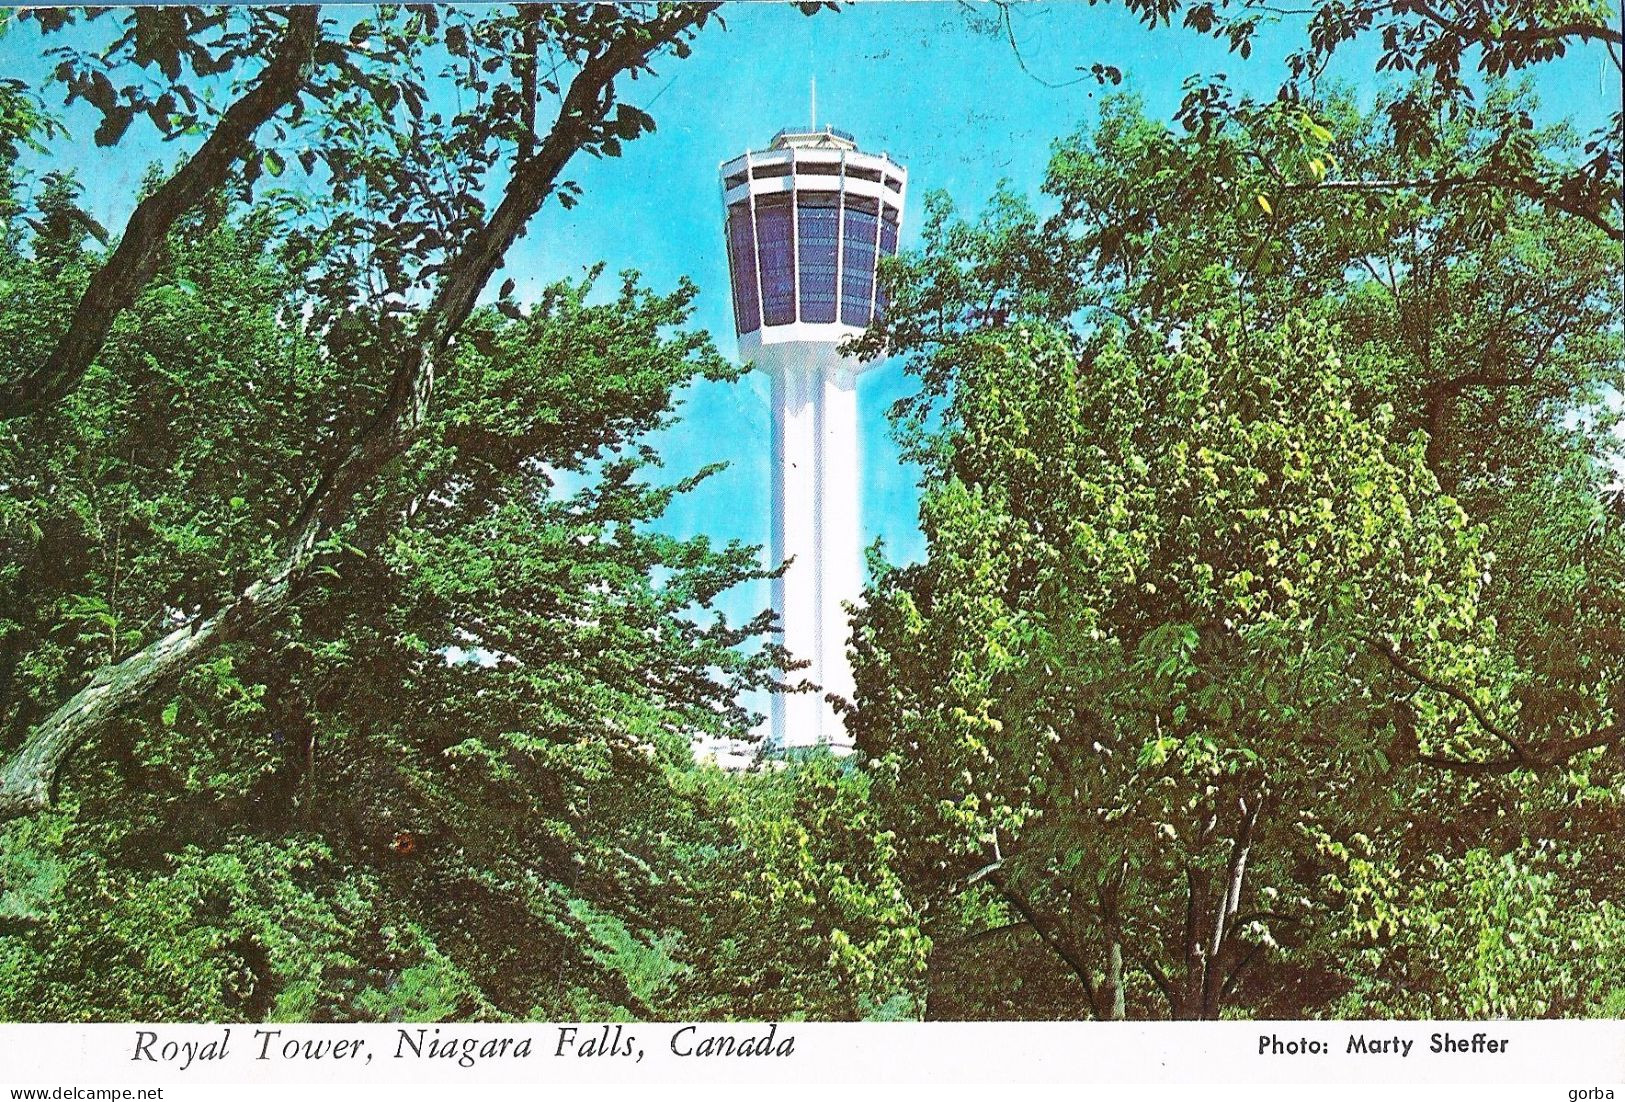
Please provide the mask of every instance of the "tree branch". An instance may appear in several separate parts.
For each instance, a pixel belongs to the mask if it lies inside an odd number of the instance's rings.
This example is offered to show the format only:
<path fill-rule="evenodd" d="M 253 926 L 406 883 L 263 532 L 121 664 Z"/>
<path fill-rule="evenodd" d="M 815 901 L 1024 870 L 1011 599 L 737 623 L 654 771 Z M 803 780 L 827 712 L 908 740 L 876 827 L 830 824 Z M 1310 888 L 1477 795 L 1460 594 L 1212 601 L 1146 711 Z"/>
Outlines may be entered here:
<path fill-rule="evenodd" d="M 1481 728 L 1493 735 L 1505 744 L 1519 761 L 1526 762 L 1532 758 L 1527 749 L 1504 729 L 1493 721 L 1479 704 L 1469 695 L 1458 687 L 1430 676 L 1401 657 L 1396 649 L 1385 640 L 1375 636 L 1366 636 L 1367 641 L 1373 644 L 1393 666 L 1418 683 L 1441 693 L 1466 706 Z"/>
<path fill-rule="evenodd" d="M 1602 23 L 1576 20 L 1548 27 L 1504 28 L 1494 33 L 1486 27 L 1448 18 L 1424 0 L 1398 0 L 1391 5 L 1395 13 L 1416 13 L 1443 30 L 1482 47 L 1491 42 L 1513 42 L 1526 43 L 1558 41 L 1570 37 L 1619 44 L 1623 41 L 1621 33 Z"/>
<path fill-rule="evenodd" d="M 1157 962 L 1144 955 L 1135 955 L 1138 962 L 1162 993 L 1169 1004 L 1171 1018 L 1177 1017 L 1179 1010 L 1179 1003 L 1167 975 Z"/>
<path fill-rule="evenodd" d="M 1427 675 L 1400 657 L 1395 649 L 1383 639 L 1367 636 L 1392 665 L 1420 684 L 1440 692 L 1465 705 L 1481 727 L 1501 740 L 1512 752 L 1512 757 L 1482 761 L 1468 761 L 1436 755 L 1417 755 L 1416 762 L 1467 775 L 1504 775 L 1523 770 L 1536 772 L 1559 767 L 1579 753 L 1625 742 L 1625 721 L 1620 721 L 1548 746 L 1536 748 L 1517 740 L 1490 719 L 1473 699 L 1459 688 Z"/>
<path fill-rule="evenodd" d="M 1520 771 L 1539 772 L 1562 767 L 1574 756 L 1587 751 L 1625 743 L 1625 722 L 1619 722 L 1558 743 L 1545 749 L 1537 756 L 1497 759 L 1485 761 L 1467 761 L 1435 755 L 1421 755 L 1416 758 L 1417 762 L 1464 775 L 1505 775 Z"/>
<path fill-rule="evenodd" d="M 944 943 L 951 945 L 966 945 L 973 944 L 982 940 L 1028 927 L 1030 923 L 1025 919 L 981 930 L 975 933 Z"/>
<path fill-rule="evenodd" d="M 1245 971 L 1264 947 L 1264 942 L 1255 942 L 1249 948 L 1247 952 L 1223 983 L 1220 995 L 1221 1001 L 1230 997 Z"/>
<path fill-rule="evenodd" d="M 1614 241 L 1625 241 L 1625 229 L 1610 222 L 1597 210 L 1566 201 L 1534 179 L 1525 177 L 1510 177 L 1450 176 L 1446 177 L 1399 178 L 1366 180 L 1338 179 L 1286 184 L 1281 185 L 1278 190 L 1285 192 L 1340 191 L 1357 192 L 1404 191 L 1429 191 L 1458 188 L 1504 188 L 1581 219 L 1601 230 Z"/>
<path fill-rule="evenodd" d="M 0 421 L 43 410 L 73 390 L 102 348 L 118 316 L 134 302 L 156 272 L 167 235 L 178 220 L 223 184 L 255 132 L 298 94 L 305 81 L 318 34 L 320 8 L 314 5 L 289 9 L 287 31 L 256 84 L 226 110 L 212 134 L 186 163 L 135 208 L 114 253 L 92 277 L 77 305 L 68 328 L 40 367 L 0 386 Z"/>
<path fill-rule="evenodd" d="M 995 868 L 986 873 L 987 878 L 1014 907 L 1026 922 L 1030 924 L 1047 946 L 1059 956 L 1082 982 L 1087 993 L 1091 1008 L 1097 1017 L 1101 1017 L 1096 988 L 1091 973 L 1086 964 L 1078 959 L 1051 925 L 1040 916 L 1027 898 L 1013 888 L 1000 870 Z"/>

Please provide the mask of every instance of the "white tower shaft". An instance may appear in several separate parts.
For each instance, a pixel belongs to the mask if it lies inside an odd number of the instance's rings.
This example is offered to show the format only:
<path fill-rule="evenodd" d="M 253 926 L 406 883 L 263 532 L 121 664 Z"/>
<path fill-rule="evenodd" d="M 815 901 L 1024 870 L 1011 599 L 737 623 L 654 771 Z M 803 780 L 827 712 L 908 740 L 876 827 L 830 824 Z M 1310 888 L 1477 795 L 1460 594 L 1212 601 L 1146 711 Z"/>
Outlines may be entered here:
<path fill-rule="evenodd" d="M 791 681 L 808 680 L 821 690 L 777 698 L 771 735 L 780 746 L 850 745 L 846 730 L 823 696 L 852 697 L 853 675 L 847 652 L 847 603 L 857 600 L 862 591 L 861 542 L 858 511 L 860 470 L 855 377 L 852 367 L 827 342 L 795 342 L 764 347 L 755 357 L 756 366 L 771 373 L 773 429 L 772 561 L 790 563 L 774 584 L 773 604 L 782 619 L 784 646 L 808 667 L 790 674 Z"/>

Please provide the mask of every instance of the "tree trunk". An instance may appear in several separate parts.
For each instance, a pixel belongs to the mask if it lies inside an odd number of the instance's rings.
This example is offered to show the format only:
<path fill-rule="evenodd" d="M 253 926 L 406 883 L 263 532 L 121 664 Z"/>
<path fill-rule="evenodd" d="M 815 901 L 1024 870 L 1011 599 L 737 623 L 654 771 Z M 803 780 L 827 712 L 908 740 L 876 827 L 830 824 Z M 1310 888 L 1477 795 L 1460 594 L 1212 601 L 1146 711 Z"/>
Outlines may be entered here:
<path fill-rule="evenodd" d="M 227 607 L 198 623 L 181 627 L 119 662 L 100 668 L 87 685 L 33 729 L 25 743 L 0 770 L 0 822 L 47 808 L 55 777 L 70 752 L 168 678 L 186 669 L 209 650 L 239 637 L 262 616 L 286 603 L 292 581 L 286 573 L 254 583 Z"/>
<path fill-rule="evenodd" d="M 1108 1020 L 1119 1021 L 1126 1019 L 1126 1000 L 1124 986 L 1124 951 L 1120 913 L 1120 901 L 1129 866 L 1126 858 L 1097 890 L 1097 898 L 1106 945 L 1106 973 L 1101 989 L 1101 1005 Z"/>
<path fill-rule="evenodd" d="M 1225 997 L 1233 988 L 1233 981 L 1250 956 L 1234 967 L 1230 967 L 1238 958 L 1235 921 L 1239 911 L 1245 876 L 1265 795 L 1262 789 L 1237 799 L 1241 816 L 1231 843 L 1231 851 L 1217 891 L 1213 891 L 1205 874 L 1193 863 L 1186 867 L 1187 911 L 1183 937 L 1184 973 L 1177 987 L 1165 987 L 1173 1020 L 1217 1020 L 1221 1015 Z"/>
<path fill-rule="evenodd" d="M 1102 991 L 1102 1000 L 1109 1020 L 1121 1021 L 1126 1019 L 1126 1004 L 1123 977 L 1124 958 L 1121 939 L 1114 936 L 1109 944 L 1106 976 Z"/>

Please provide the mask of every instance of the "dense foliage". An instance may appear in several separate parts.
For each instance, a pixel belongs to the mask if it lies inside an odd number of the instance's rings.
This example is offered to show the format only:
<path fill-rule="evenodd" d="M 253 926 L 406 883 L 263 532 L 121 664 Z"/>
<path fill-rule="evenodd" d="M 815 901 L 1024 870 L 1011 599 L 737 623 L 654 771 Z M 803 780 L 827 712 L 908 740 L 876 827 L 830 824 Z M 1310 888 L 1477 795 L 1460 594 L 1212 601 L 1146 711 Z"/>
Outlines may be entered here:
<path fill-rule="evenodd" d="M 529 308 L 476 314 L 424 437 L 323 556 L 291 616 L 215 653 L 109 731 L 98 754 L 64 783 L 56 812 L 12 825 L 7 882 L 34 884 L 11 898 L 14 964 L 6 1011 L 12 1016 L 209 1017 L 501 1012 L 588 1016 L 635 1003 L 618 978 L 590 965 L 600 907 L 636 923 L 663 906 L 666 818 L 686 813 L 663 776 L 687 763 L 690 737 L 741 730 L 737 692 L 763 680 L 765 658 L 736 648 L 761 625 L 730 626 L 707 608 L 720 591 L 758 570 L 751 549 L 657 535 L 646 524 L 699 475 L 666 484 L 638 439 L 670 415 L 674 391 L 692 378 L 730 376 L 703 336 L 681 330 L 694 291 L 654 295 L 630 278 L 601 303 L 590 280 L 553 288 Z M 89 666 L 121 657 L 166 619 L 216 599 L 269 553 L 264 533 L 292 512 L 332 446 L 377 397 L 365 382 L 366 344 L 299 324 L 298 283 L 252 216 L 221 209 L 187 223 L 166 270 L 126 317 L 110 348 L 68 401 L 6 440 L 6 669 L 11 730 L 23 730 Z M 70 286 L 83 259 L 75 242 L 19 233 L 6 259 L 5 331 L 21 346 L 54 322 L 44 303 Z"/>
<path fill-rule="evenodd" d="M 1094 130 L 1059 145 L 1045 186 L 1059 212 L 1047 219 L 1003 195 L 980 223 L 962 223 L 939 201 L 921 254 L 897 272 L 893 316 L 869 341 L 910 355 L 925 389 L 902 413 L 925 477 L 926 563 L 882 574 L 858 623 L 859 692 L 853 730 L 878 772 L 914 893 L 940 907 L 948 940 L 1016 921 L 1048 949 L 1096 1016 L 1214 1017 L 1237 1005 L 1276 1015 L 1422 1013 L 1436 1016 L 1597 1012 L 1620 991 L 1621 627 L 1618 399 L 1622 379 L 1618 245 L 1580 219 L 1550 219 L 1526 199 L 1275 191 L 1271 166 L 1304 154 L 1304 137 L 1271 110 L 1176 133 L 1116 100 Z M 1383 119 L 1332 99 L 1309 147 L 1349 168 L 1393 172 Z M 1411 172 L 1474 156 L 1478 133 L 1460 130 Z M 964 901 L 985 907 L 965 928 Z"/>

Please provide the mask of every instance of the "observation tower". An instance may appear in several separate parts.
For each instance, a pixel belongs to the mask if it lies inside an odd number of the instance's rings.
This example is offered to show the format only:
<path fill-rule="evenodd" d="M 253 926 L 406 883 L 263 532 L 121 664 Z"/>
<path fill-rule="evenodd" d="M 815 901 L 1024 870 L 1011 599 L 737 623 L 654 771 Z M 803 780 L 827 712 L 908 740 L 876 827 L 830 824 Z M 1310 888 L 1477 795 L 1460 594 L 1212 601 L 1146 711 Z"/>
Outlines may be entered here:
<path fill-rule="evenodd" d="M 851 135 L 831 127 L 781 130 L 765 150 L 748 152 L 720 166 L 733 300 L 741 356 L 770 377 L 772 386 L 772 552 L 774 563 L 793 560 L 773 587 L 773 601 L 790 655 L 811 664 L 793 675 L 819 685 L 820 693 L 774 694 L 771 704 L 770 737 L 787 749 L 826 743 L 849 750 L 850 736 L 823 694 L 852 697 L 854 680 L 846 651 L 849 631 L 842 602 L 856 600 L 863 589 L 856 377 L 869 366 L 839 353 L 840 342 L 862 331 L 886 306 L 875 277 L 879 257 L 896 253 L 907 171 L 884 154 L 862 153 Z"/>

